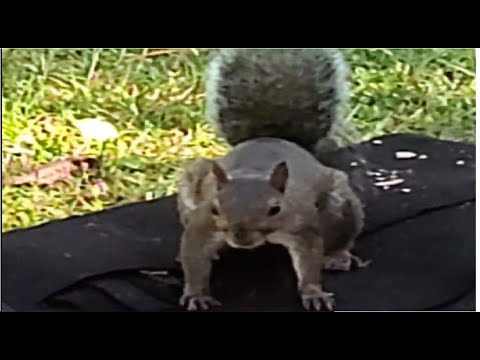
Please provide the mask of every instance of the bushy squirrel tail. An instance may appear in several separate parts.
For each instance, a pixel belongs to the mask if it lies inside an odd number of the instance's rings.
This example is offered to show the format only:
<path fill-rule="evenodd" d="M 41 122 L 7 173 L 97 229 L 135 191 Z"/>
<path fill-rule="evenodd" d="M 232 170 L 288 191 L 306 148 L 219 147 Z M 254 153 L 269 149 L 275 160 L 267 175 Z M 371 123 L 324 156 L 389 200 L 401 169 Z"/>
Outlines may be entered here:
<path fill-rule="evenodd" d="M 334 49 L 222 49 L 215 52 L 207 67 L 206 82 L 206 116 L 219 135 L 232 145 L 248 140 L 261 137 L 272 137 L 281 138 L 295 143 L 309 150 L 314 150 L 318 141 L 329 137 L 333 127 L 339 126 L 346 114 L 344 110 L 348 104 L 349 96 L 349 68 L 341 52 Z"/>

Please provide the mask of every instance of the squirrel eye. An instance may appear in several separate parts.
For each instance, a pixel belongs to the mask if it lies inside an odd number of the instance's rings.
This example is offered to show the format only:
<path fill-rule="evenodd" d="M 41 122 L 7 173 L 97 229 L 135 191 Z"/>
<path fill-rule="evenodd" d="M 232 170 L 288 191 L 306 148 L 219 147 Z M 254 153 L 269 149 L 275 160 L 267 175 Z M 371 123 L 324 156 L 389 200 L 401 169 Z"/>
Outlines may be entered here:
<path fill-rule="evenodd" d="M 268 212 L 268 216 L 273 216 L 279 213 L 281 209 L 280 206 L 274 206 L 270 208 Z"/>
<path fill-rule="evenodd" d="M 212 206 L 211 211 L 212 214 L 216 216 L 220 215 L 219 214 L 219 213 L 218 209 L 214 206 Z"/>
<path fill-rule="evenodd" d="M 329 196 L 328 194 L 319 194 L 316 199 L 314 204 L 317 210 L 322 211 L 320 210 L 324 210 L 327 205 L 328 200 Z"/>

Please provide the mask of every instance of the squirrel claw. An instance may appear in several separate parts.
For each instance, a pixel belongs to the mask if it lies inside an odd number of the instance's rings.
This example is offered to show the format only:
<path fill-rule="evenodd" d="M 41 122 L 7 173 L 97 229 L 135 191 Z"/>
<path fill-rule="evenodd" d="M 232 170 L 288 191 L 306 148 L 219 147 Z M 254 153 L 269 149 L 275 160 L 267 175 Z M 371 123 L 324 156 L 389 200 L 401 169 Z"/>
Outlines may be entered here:
<path fill-rule="evenodd" d="M 326 270 L 343 271 L 347 272 L 351 270 L 354 265 L 358 268 L 365 268 L 369 266 L 372 260 L 368 260 L 364 261 L 359 257 L 353 254 L 348 251 L 337 256 L 326 257 L 325 262 L 323 268 Z"/>
<path fill-rule="evenodd" d="M 188 311 L 207 310 L 213 306 L 221 306 L 221 303 L 210 296 L 206 295 L 183 295 L 180 300 L 180 306 L 186 306 Z"/>
<path fill-rule="evenodd" d="M 334 303 L 334 294 L 332 293 L 322 291 L 320 286 L 316 285 L 310 285 L 302 291 L 301 295 L 303 307 L 308 311 L 312 310 L 319 311 L 324 307 L 329 311 L 333 311 Z"/>
<path fill-rule="evenodd" d="M 359 257 L 350 253 L 350 257 L 352 262 L 359 268 L 363 268 L 367 267 L 371 264 L 372 260 L 363 260 Z"/>
<path fill-rule="evenodd" d="M 332 257 L 326 259 L 324 265 L 324 270 L 343 271 L 350 271 L 351 269 L 352 262 L 350 258 L 338 257 Z"/>

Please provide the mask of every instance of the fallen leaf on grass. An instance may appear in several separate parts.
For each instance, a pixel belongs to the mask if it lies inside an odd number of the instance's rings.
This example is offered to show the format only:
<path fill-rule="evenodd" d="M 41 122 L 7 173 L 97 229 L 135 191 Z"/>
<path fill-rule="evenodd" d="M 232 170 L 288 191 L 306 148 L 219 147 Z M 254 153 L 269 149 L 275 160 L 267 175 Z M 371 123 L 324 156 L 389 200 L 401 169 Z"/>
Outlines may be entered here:
<path fill-rule="evenodd" d="M 90 193 L 85 194 L 84 197 L 88 199 L 98 198 L 99 197 L 108 194 L 109 188 L 105 181 L 102 179 L 97 179 L 95 180 L 94 180 L 90 188 Z"/>
<path fill-rule="evenodd" d="M 65 181 L 71 179 L 74 172 L 79 171 L 85 171 L 98 166 L 97 160 L 92 158 L 73 158 L 75 159 L 61 160 L 45 164 L 37 167 L 27 173 L 16 176 L 8 176 L 8 174 L 2 174 L 2 179 L 4 184 L 17 186 L 22 185 L 51 185 L 59 181 Z"/>

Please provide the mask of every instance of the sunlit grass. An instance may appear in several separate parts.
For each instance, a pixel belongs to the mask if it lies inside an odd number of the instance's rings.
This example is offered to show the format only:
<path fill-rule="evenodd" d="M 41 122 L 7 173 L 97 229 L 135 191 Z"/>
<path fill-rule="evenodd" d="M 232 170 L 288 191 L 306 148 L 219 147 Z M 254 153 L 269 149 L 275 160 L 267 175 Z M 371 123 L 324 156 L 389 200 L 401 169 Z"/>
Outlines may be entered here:
<path fill-rule="evenodd" d="M 213 132 L 203 119 L 203 76 L 208 53 L 205 49 L 168 50 L 154 49 L 137 50 L 4 50 L 2 57 L 3 80 L 2 115 L 2 169 L 12 173 L 21 166 L 42 164 L 68 156 L 82 154 L 99 157 L 102 150 L 102 174 L 110 189 L 106 197 L 84 197 L 85 185 L 80 179 L 46 188 L 23 186 L 3 186 L 2 191 L 2 231 L 35 225 L 49 220 L 101 210 L 109 206 L 175 193 L 179 170 L 185 161 L 200 156 L 217 156 L 229 149 Z M 385 133 L 400 132 L 416 132 L 446 139 L 475 141 L 475 50 L 345 50 L 353 70 L 353 95 L 351 101 L 351 118 L 357 131 L 347 135 L 357 141 Z M 113 124 L 118 129 L 118 137 L 103 144 L 85 139 L 75 125 L 75 120 L 101 118 Z"/>

